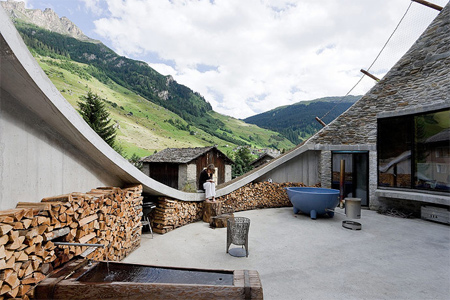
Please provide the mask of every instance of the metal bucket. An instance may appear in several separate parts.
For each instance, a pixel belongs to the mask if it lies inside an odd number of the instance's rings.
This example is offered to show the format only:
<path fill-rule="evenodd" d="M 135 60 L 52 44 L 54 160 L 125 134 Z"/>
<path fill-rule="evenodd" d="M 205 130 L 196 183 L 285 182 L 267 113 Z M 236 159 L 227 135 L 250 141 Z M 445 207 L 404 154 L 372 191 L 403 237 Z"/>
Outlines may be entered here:
<path fill-rule="evenodd" d="M 348 218 L 353 219 L 360 219 L 361 217 L 361 199 L 359 198 L 346 198 L 345 201 L 345 213 Z"/>

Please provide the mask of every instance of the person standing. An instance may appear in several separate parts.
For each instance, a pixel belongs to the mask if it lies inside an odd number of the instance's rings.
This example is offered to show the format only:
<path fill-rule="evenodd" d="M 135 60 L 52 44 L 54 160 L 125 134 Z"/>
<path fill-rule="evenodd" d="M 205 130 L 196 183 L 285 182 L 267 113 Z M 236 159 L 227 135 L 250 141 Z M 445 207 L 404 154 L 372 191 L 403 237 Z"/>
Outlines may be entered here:
<path fill-rule="evenodd" d="M 200 172 L 199 183 L 199 189 L 205 191 L 205 199 L 208 200 L 215 201 L 215 184 L 213 179 L 213 175 L 215 172 L 215 168 L 214 164 L 209 164 L 207 167 Z"/>

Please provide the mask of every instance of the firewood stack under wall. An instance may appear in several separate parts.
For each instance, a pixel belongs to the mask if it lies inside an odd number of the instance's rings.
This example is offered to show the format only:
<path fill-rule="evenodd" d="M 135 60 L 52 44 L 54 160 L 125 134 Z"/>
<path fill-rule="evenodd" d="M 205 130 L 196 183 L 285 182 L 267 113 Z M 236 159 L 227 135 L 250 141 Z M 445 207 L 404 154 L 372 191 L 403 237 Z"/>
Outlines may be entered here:
<path fill-rule="evenodd" d="M 86 193 L 74 193 L 42 199 L 41 203 L 25 202 L 19 202 L 15 209 L 0 211 L 0 299 L 14 298 L 25 299 L 33 298 L 33 288 L 41 281 L 55 268 L 61 266 L 76 256 L 80 256 L 90 259 L 99 260 L 120 261 L 140 245 L 142 206 L 142 185 L 122 189 L 115 187 L 109 187 L 94 189 Z M 106 247 L 68 246 L 54 245 L 56 241 L 63 242 L 101 244 Z"/>
<path fill-rule="evenodd" d="M 284 187 L 299 187 L 306 186 L 302 183 L 289 182 L 281 183 L 257 182 L 259 183 L 250 183 L 226 195 L 215 199 L 222 202 L 222 213 L 224 214 L 253 209 L 262 208 L 288 207 L 292 205 L 289 200 Z M 151 218 L 153 231 L 157 233 L 163 234 L 184 225 L 201 220 L 203 213 L 203 202 L 192 202 L 176 200 L 164 197 L 160 197 L 157 204 L 157 208 L 152 212 Z"/>

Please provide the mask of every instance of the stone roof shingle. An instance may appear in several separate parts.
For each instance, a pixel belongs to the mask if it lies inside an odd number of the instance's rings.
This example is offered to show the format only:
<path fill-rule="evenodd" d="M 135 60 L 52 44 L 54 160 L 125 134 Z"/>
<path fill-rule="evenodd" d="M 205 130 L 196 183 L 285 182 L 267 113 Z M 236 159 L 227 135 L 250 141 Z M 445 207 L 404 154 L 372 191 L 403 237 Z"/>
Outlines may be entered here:
<path fill-rule="evenodd" d="M 177 163 L 179 164 L 184 163 L 188 163 L 197 158 L 214 149 L 224 156 L 227 161 L 232 162 L 229 158 L 215 147 L 213 145 L 208 147 L 183 148 L 167 148 L 150 156 L 141 159 L 142 162 L 147 162 L 170 163 Z"/>

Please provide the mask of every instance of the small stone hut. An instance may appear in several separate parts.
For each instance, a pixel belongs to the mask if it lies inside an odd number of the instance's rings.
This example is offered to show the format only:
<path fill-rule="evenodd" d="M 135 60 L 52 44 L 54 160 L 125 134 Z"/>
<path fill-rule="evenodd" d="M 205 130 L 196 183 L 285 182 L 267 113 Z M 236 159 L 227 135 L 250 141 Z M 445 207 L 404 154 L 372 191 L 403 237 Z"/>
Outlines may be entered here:
<path fill-rule="evenodd" d="M 231 170 L 232 160 L 214 146 L 208 147 L 184 148 L 168 148 L 142 159 L 143 167 L 143 172 L 150 177 L 169 186 L 181 190 L 190 191 L 194 191 L 198 190 L 199 174 L 208 164 L 214 164 L 216 168 L 216 172 L 214 176 L 217 184 L 221 184 L 231 180 Z"/>

